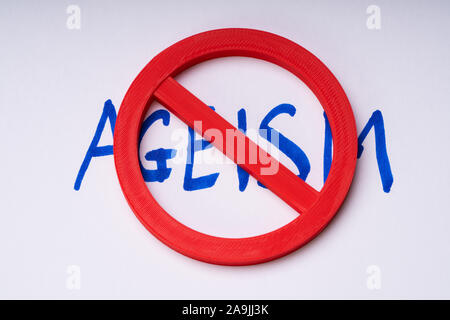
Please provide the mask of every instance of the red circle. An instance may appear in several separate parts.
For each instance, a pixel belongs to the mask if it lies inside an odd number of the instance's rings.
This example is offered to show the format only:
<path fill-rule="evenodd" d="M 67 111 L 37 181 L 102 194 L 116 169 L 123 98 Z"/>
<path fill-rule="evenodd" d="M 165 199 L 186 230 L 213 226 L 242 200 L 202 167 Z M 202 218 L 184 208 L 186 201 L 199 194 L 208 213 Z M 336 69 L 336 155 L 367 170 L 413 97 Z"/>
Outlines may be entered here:
<path fill-rule="evenodd" d="M 198 34 L 180 41 L 166 49 L 149 62 L 132 83 L 121 105 L 116 123 L 114 139 L 114 158 L 119 181 L 124 194 L 130 206 L 138 218 L 151 233 L 171 248 L 189 257 L 209 263 L 228 265 L 247 265 L 265 262 L 281 257 L 301 247 L 317 235 L 326 226 L 336 213 L 346 196 L 352 180 L 356 163 L 357 147 L 357 138 L 355 122 L 352 110 L 346 95 L 336 78 L 320 60 L 298 44 L 277 35 L 261 31 L 248 29 L 219 29 Z M 211 236 L 194 230 L 177 221 L 164 210 L 153 197 L 143 179 L 138 160 L 138 138 L 143 118 L 153 98 L 153 93 L 166 78 L 174 76 L 192 65 L 211 59 L 225 56 L 242 56 L 258 58 L 278 65 L 290 71 L 306 84 L 318 98 L 328 117 L 333 137 L 333 159 L 330 172 L 317 200 L 308 210 L 286 225 L 274 231 L 262 235 L 245 238 L 223 238 Z"/>

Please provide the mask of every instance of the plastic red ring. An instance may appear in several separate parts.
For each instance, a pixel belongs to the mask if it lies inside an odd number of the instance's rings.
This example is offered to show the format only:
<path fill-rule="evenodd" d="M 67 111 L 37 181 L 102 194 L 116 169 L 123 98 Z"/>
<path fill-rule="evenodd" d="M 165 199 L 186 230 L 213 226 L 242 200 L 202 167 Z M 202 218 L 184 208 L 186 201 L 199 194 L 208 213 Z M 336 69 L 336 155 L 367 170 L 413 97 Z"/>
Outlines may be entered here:
<path fill-rule="evenodd" d="M 355 122 L 352 110 L 346 95 L 336 78 L 319 59 L 302 47 L 291 41 L 279 36 L 262 31 L 247 29 L 219 29 L 198 34 L 178 42 L 157 55 L 140 73 L 130 87 L 121 105 L 115 129 L 114 142 L 114 156 L 117 174 L 124 194 L 130 206 L 138 218 L 151 233 L 171 248 L 189 257 L 209 263 L 228 265 L 246 265 L 266 262 L 283 256 L 297 249 L 315 237 L 333 218 L 346 196 L 352 180 L 356 163 L 357 147 L 357 138 Z M 298 217 L 286 225 L 274 231 L 258 236 L 238 239 L 214 237 L 191 229 L 171 217 L 158 203 L 151 194 L 143 179 L 138 160 L 138 138 L 143 118 L 158 88 L 167 78 L 172 77 L 193 65 L 210 59 L 228 56 L 242 56 L 258 58 L 278 65 L 293 73 L 309 87 L 318 98 L 328 117 L 333 137 L 333 159 L 330 172 L 316 202 Z"/>

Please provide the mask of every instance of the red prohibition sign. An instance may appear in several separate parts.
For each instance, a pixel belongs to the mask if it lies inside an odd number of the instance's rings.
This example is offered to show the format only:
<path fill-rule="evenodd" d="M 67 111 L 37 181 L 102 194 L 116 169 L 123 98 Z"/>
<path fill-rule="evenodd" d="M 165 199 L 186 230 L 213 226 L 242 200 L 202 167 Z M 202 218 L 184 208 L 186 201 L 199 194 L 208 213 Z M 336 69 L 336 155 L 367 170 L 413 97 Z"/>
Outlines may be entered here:
<path fill-rule="evenodd" d="M 338 81 L 323 63 L 306 49 L 291 41 L 271 33 L 248 29 L 219 29 L 198 34 L 180 41 L 166 49 L 149 62 L 132 83 L 120 107 L 114 134 L 114 158 L 119 181 L 124 194 L 135 215 L 150 232 L 169 247 L 189 257 L 209 263 L 225 265 L 248 265 L 266 262 L 283 256 L 301 247 L 322 231 L 336 213 L 346 196 L 354 174 L 357 151 L 357 137 L 354 116 L 348 99 Z M 247 137 L 172 78 L 193 65 L 210 59 L 228 56 L 241 56 L 257 58 L 276 64 L 293 73 L 311 89 L 320 102 L 328 118 L 333 138 L 333 160 L 328 178 L 320 191 L 315 190 L 280 163 L 278 172 L 271 175 L 261 175 L 261 168 L 268 165 L 244 163 L 239 165 L 257 179 L 300 214 L 297 218 L 277 230 L 258 236 L 243 238 L 221 238 L 198 232 L 180 223 L 164 210 L 153 197 L 145 183 L 140 169 L 138 155 L 138 138 L 143 118 L 151 102 L 156 99 L 193 129 L 195 121 L 202 121 L 201 136 L 209 129 L 219 130 L 225 138 L 227 129 L 243 135 L 247 146 L 258 147 Z M 235 162 L 238 155 L 223 150 L 224 143 L 214 145 Z"/>

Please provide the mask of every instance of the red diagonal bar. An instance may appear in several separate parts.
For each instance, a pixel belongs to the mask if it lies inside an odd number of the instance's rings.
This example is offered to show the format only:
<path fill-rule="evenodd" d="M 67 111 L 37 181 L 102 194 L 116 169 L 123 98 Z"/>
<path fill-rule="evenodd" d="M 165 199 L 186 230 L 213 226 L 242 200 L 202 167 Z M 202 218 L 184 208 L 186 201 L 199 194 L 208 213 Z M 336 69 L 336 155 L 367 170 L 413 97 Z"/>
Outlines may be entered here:
<path fill-rule="evenodd" d="M 208 140 L 208 131 L 205 137 L 205 131 L 210 130 L 220 131 L 224 142 L 212 139 L 211 143 L 228 157 L 263 184 L 298 212 L 304 212 L 314 204 L 320 193 L 310 186 L 258 146 L 243 133 L 228 122 L 191 93 L 171 77 L 169 77 L 161 84 L 154 94 L 158 101 L 166 107 L 180 119 Z M 228 139 L 227 131 L 231 133 L 231 129 L 236 140 L 243 139 L 245 142 L 245 148 L 236 152 L 238 143 L 234 143 L 234 149 L 227 148 Z M 278 164 L 278 169 L 272 174 L 264 174 L 264 168 L 266 171 L 270 164 Z M 251 161 L 248 153 L 254 150 L 257 157 Z M 260 152 L 263 153 L 265 160 L 265 164 L 261 162 Z M 201 128 L 197 127 L 194 122 L 198 122 L 201 121 Z M 245 158 L 239 152 L 245 151 Z"/>

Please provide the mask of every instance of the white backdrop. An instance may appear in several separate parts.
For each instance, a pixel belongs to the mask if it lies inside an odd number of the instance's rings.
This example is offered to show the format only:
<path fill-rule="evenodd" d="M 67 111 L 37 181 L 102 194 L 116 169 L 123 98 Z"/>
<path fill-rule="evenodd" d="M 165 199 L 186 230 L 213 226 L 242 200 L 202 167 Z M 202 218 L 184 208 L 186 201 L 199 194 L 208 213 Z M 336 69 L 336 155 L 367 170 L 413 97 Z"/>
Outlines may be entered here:
<path fill-rule="evenodd" d="M 450 172 L 447 166 L 450 112 L 447 94 L 450 88 L 448 29 L 450 4 L 444 1 L 197 1 L 189 4 L 179 1 L 77 1 L 5 1 L 0 4 L 0 109 L 1 156 L 0 161 L 0 298 L 213 298 L 297 299 L 303 298 L 450 298 L 449 212 L 447 208 Z M 313 241 L 293 254 L 269 263 L 245 267 L 225 267 L 198 262 L 175 252 L 153 237 L 137 220 L 125 201 L 117 179 L 112 156 L 93 158 L 78 192 L 73 188 L 76 176 L 96 129 L 105 101 L 110 99 L 118 111 L 125 92 L 139 71 L 158 53 L 177 41 L 199 32 L 226 27 L 248 27 L 276 33 L 302 45 L 325 63 L 340 81 L 352 104 L 359 134 L 375 110 L 380 110 L 384 119 L 388 155 L 394 179 L 390 193 L 383 191 L 377 164 L 373 128 L 364 142 L 364 152 L 358 161 L 354 181 L 345 203 L 332 223 Z M 203 63 L 184 72 L 176 79 L 236 126 L 238 109 L 246 108 L 248 127 L 256 129 L 267 112 L 280 103 L 290 103 L 296 107 L 296 116 L 280 115 L 270 124 L 303 149 L 312 163 L 307 182 L 319 190 L 323 184 L 324 121 L 320 104 L 305 85 L 284 69 L 249 58 L 226 58 Z M 147 184 L 155 197 L 167 211 L 184 224 L 208 234 L 230 237 L 252 236 L 274 230 L 295 218 L 297 214 L 269 191 L 263 189 L 251 178 L 245 191 L 239 192 L 236 166 L 232 164 L 194 164 L 194 177 L 220 172 L 216 184 L 210 188 L 191 192 L 183 190 L 185 161 L 168 160 L 172 173 L 166 181 Z M 172 114 L 169 127 L 155 122 L 144 139 L 140 153 L 159 148 L 186 148 L 170 139 L 177 128 L 187 135 L 187 127 Z M 381 28 L 371 30 L 367 10 L 371 4 L 380 9 Z M 108 122 L 98 145 L 113 144 Z M 282 154 L 279 160 L 295 172 L 295 164 Z M 80 10 L 80 25 L 73 24 L 73 8 Z M 155 165 L 142 157 L 145 167 L 152 169 Z M 163 107 L 155 103 L 148 113 Z M 196 153 L 213 156 L 213 150 Z"/>

